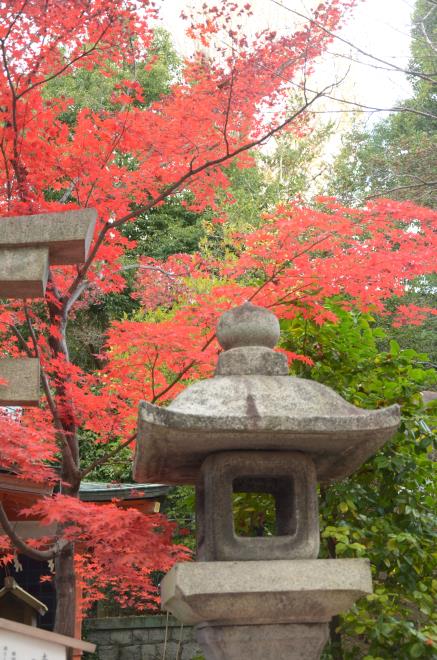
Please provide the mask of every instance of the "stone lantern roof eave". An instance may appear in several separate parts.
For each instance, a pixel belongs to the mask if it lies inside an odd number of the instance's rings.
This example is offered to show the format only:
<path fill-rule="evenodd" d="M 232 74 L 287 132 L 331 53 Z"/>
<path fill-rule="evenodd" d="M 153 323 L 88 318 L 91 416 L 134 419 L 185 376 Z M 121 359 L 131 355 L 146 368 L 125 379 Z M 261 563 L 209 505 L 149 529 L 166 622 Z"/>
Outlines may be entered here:
<path fill-rule="evenodd" d="M 318 481 L 329 482 L 345 478 L 355 471 L 391 438 L 399 424 L 399 405 L 374 411 L 355 409 L 362 414 L 330 416 L 288 416 L 195 415 L 157 406 L 143 401 L 139 407 L 138 438 L 134 466 L 134 477 L 136 481 L 148 482 L 152 481 L 172 484 L 195 483 L 201 464 L 209 454 L 221 451 L 263 450 L 268 451 L 299 451 L 311 455 L 315 463 Z"/>

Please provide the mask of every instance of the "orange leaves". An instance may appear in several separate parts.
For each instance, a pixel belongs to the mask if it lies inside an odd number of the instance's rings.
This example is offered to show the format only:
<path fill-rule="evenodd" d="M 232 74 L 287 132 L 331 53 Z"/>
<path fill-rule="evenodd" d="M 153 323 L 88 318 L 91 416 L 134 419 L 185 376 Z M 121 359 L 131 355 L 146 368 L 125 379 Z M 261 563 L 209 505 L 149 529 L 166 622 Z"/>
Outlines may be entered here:
<path fill-rule="evenodd" d="M 122 398 L 127 397 L 135 409 L 140 399 L 153 400 L 158 397 L 162 401 L 173 398 L 176 392 L 185 386 L 186 381 L 183 377 L 177 381 L 168 396 L 159 396 L 175 379 L 181 373 L 195 361 L 197 366 L 190 368 L 189 378 L 209 375 L 213 367 L 213 360 L 218 348 L 211 345 L 202 350 L 208 339 L 208 326 L 198 317 L 191 319 L 187 309 L 183 314 L 176 314 L 171 320 L 158 323 L 150 323 L 127 321 L 114 323 L 109 334 L 108 343 L 110 347 L 109 360 L 104 372 L 107 391 L 117 391 Z"/>
<path fill-rule="evenodd" d="M 81 501 L 75 498 L 59 494 L 54 497 L 41 500 L 24 514 L 41 520 L 41 525 L 49 525 L 55 523 L 63 525 L 63 538 L 73 541 L 81 549 L 75 557 L 79 580 L 85 591 L 85 605 L 94 600 L 104 597 L 105 590 L 109 587 L 115 587 L 115 598 L 119 599 L 122 603 L 146 607 L 150 600 L 156 600 L 156 588 L 151 581 L 150 573 L 159 570 L 169 570 L 174 561 L 188 559 L 188 553 L 182 547 L 172 544 L 172 537 L 175 527 L 163 516 L 158 514 L 146 515 L 134 509 L 119 508 L 116 503 L 101 505 Z"/>
<path fill-rule="evenodd" d="M 150 270 L 138 270 L 137 295 L 149 311 L 164 306 L 170 311 L 163 320 L 148 323 L 125 321 L 113 324 L 108 337 L 109 360 L 104 372 L 109 387 L 136 401 L 141 398 L 162 402 L 174 397 L 192 379 L 210 375 L 216 361 L 218 346 L 211 339 L 221 311 L 250 299 L 259 304 L 271 307 L 280 318 L 292 318 L 299 314 L 320 324 L 336 321 L 336 316 L 322 304 L 327 297 L 340 296 L 346 305 L 382 311 L 388 297 L 401 294 L 416 275 L 433 272 L 436 236 L 434 230 L 437 214 L 430 210 L 415 207 L 411 204 L 382 200 L 363 209 L 347 209 L 332 199 L 323 199 L 324 211 L 294 205 L 284 206 L 265 218 L 265 224 L 253 233 L 235 236 L 236 255 L 227 261 L 204 261 L 197 255 L 175 255 L 164 262 L 149 261 Z M 399 322 L 420 322 L 430 310 L 399 307 Z M 305 356 L 289 354 L 291 360 L 308 361 Z"/>
<path fill-rule="evenodd" d="M 397 309 L 396 317 L 393 324 L 395 327 L 399 327 L 403 325 L 421 325 L 429 315 L 437 315 L 437 309 L 428 307 L 419 307 L 415 305 L 399 305 Z"/>
<path fill-rule="evenodd" d="M 134 288 L 145 315 L 111 324 L 100 368 L 89 374 L 69 362 L 65 340 L 67 315 L 125 287 L 123 256 L 132 245 L 119 233 L 120 225 L 182 190 L 192 193 L 192 209 L 214 208 L 215 191 L 228 187 L 226 166 L 235 154 L 240 168 L 252 164 L 245 150 L 283 120 L 289 90 L 331 41 L 326 31 L 337 28 L 351 2 L 330 0 L 317 7 L 316 20 L 293 34 L 262 32 L 251 42 L 240 25 L 252 8 L 226 0 L 209 9 L 188 27 L 195 54 L 173 75 L 168 93 L 147 106 L 143 88 L 127 76 L 98 108 L 74 108 L 68 98 L 49 99 L 44 81 L 86 68 L 106 81 L 111 65 L 152 62 L 148 48 L 152 34 L 150 18 L 156 13 L 148 2 L 121 3 L 117 0 L 10 0 L 0 8 L 0 34 L 5 49 L 0 80 L 0 216 L 91 206 L 98 210 L 96 253 L 88 269 L 52 268 L 44 305 L 40 300 L 29 313 L 35 333 L 35 343 L 18 304 L 0 311 L 2 352 L 15 355 L 37 347 L 48 383 L 41 408 L 25 411 L 20 419 L 0 415 L 0 466 L 39 480 L 53 480 L 64 440 L 80 453 L 78 428 L 92 431 L 101 444 L 122 440 L 135 430 L 138 400 L 166 403 L 193 379 L 211 376 L 219 349 L 213 333 L 220 312 L 247 299 L 272 308 L 282 319 L 301 314 L 321 324 L 333 318 L 323 305 L 325 297 L 341 296 L 348 304 L 382 310 L 387 297 L 402 293 L 410 277 L 432 270 L 435 251 L 435 212 L 381 199 L 360 210 L 344 208 L 333 199 L 320 199 L 316 209 L 293 205 L 277 208 L 257 231 L 234 237 L 234 255 L 227 260 L 205 260 L 199 255 L 175 255 L 164 262 L 141 258 Z M 34 513 L 65 525 L 65 535 L 83 545 L 75 560 L 89 598 L 99 598 L 107 586 L 115 587 L 123 604 L 147 600 L 152 592 L 148 572 L 168 567 L 177 552 L 170 544 L 172 530 L 163 517 L 148 517 L 113 505 L 97 507 L 61 495 L 40 503 Z M 303 113 L 288 127 L 298 135 L 308 129 Z M 399 309 L 402 318 L 413 322 L 428 310 Z M 289 359 L 310 362 L 306 356 L 288 352 Z M 65 460 L 64 473 L 76 473 Z M 207 56 L 198 45 L 210 45 Z M 222 216 L 212 222 L 223 224 Z"/>
<path fill-rule="evenodd" d="M 49 465 L 48 461 L 54 464 L 58 463 L 55 457 L 57 449 L 55 442 L 53 430 L 49 427 L 45 429 L 45 425 L 37 424 L 35 419 L 31 420 L 20 420 L 20 416 L 8 409 L 0 409 L 0 448 L 0 465 L 3 470 L 10 470 L 21 478 L 44 482 L 57 480 L 55 472 Z"/>

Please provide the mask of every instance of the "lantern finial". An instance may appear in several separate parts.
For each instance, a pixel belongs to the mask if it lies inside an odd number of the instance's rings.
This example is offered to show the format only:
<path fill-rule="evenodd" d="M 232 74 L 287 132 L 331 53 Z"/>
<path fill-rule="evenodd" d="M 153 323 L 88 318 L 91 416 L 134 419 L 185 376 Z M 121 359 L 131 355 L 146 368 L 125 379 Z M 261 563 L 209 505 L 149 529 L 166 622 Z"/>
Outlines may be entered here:
<path fill-rule="evenodd" d="M 254 305 L 250 302 L 245 303 L 224 313 L 220 318 L 217 328 L 217 337 L 219 342 L 224 350 L 229 350 L 233 348 L 249 346 L 262 346 L 268 348 L 272 348 L 277 344 L 280 334 L 280 329 L 278 320 L 274 314 L 265 308 Z"/>

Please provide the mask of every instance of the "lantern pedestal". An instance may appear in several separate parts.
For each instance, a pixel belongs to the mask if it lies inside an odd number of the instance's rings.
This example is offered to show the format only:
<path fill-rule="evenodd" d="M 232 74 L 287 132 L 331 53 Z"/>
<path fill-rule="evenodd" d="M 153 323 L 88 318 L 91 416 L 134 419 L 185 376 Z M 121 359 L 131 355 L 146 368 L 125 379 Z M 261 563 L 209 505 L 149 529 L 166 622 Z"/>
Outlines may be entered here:
<path fill-rule="evenodd" d="M 369 562 L 364 559 L 312 559 L 306 560 L 220 561 L 176 564 L 163 580 L 161 586 L 162 606 L 185 624 L 196 625 L 198 641 L 206 654 L 207 660 L 229 660 L 247 658 L 264 660 L 269 657 L 286 660 L 301 658 L 308 660 L 319 657 L 327 638 L 328 623 L 333 616 L 350 608 L 357 599 L 372 592 L 371 576 Z"/>
<path fill-rule="evenodd" d="M 183 623 L 188 625 L 207 624 L 230 626 L 243 625 L 305 623 L 328 623 L 333 616 L 350 608 L 357 599 L 372 592 L 370 565 L 367 559 L 312 559 L 306 560 L 288 560 L 185 562 L 176 564 L 164 578 L 161 584 L 161 600 L 163 609 L 168 610 Z"/>
<path fill-rule="evenodd" d="M 328 624 L 283 624 L 279 625 L 216 626 L 206 625 L 198 626 L 196 632 L 197 640 L 204 652 L 207 660 L 240 660 L 244 658 L 251 658 L 251 660 L 265 660 L 270 657 L 279 660 L 318 660 L 328 638 L 329 633 Z"/>
<path fill-rule="evenodd" d="M 357 599 L 373 592 L 369 562 L 365 559 L 296 559 L 290 560 L 193 562 L 176 564 L 161 582 L 161 600 L 163 609 L 168 610 L 183 623 L 196 626 L 197 640 L 205 653 L 207 660 L 239 660 L 246 658 L 261 660 L 272 657 L 276 660 L 317 660 L 328 638 L 328 623 L 333 616 L 350 608 Z"/>

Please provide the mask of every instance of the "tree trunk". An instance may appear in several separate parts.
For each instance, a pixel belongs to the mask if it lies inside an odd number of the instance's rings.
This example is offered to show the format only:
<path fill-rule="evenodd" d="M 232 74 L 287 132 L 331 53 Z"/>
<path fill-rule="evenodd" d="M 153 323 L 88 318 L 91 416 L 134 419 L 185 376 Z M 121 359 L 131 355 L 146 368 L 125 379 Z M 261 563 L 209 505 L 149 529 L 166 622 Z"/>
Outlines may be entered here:
<path fill-rule="evenodd" d="M 333 660 L 343 660 L 342 638 L 341 634 L 337 630 L 337 628 L 340 624 L 340 618 L 336 614 L 331 620 L 329 624 L 330 634 L 330 649 Z"/>
<path fill-rule="evenodd" d="M 55 560 L 55 576 L 56 598 L 55 632 L 66 635 L 71 637 L 75 637 L 76 609 L 76 580 L 74 566 L 74 545 L 70 543 L 64 547 Z"/>

